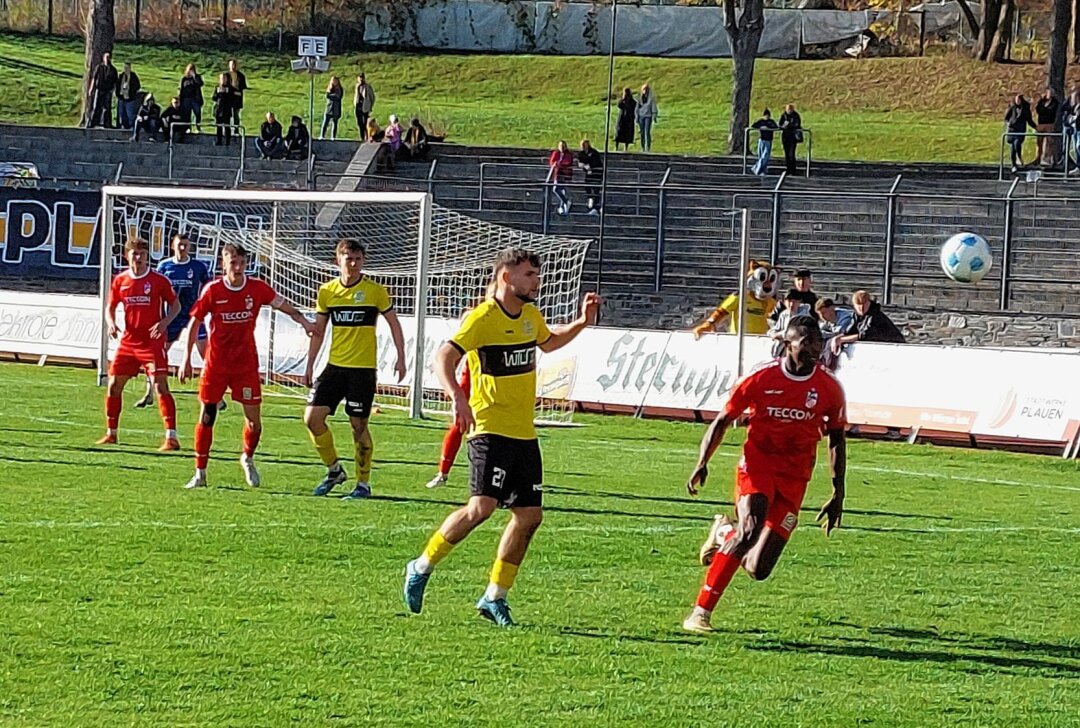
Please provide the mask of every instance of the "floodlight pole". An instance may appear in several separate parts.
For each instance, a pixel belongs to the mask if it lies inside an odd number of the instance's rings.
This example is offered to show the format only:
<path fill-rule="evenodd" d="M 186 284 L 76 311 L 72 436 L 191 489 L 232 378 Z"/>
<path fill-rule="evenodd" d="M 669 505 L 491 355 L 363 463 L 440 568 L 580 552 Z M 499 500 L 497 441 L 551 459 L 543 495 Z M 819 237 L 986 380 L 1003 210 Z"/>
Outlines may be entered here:
<path fill-rule="evenodd" d="M 737 358 L 737 377 L 742 378 L 744 367 L 743 363 L 746 320 L 745 310 L 746 283 L 743 278 L 747 271 L 749 264 L 749 212 L 748 208 L 742 208 L 741 213 L 740 259 L 738 295 Z"/>
<path fill-rule="evenodd" d="M 612 0 L 611 27 L 608 58 L 609 62 L 608 72 L 603 163 L 600 196 L 600 211 L 598 245 L 598 258 L 596 284 L 596 292 L 602 296 L 605 230 L 605 226 L 607 203 L 607 181 L 608 177 L 610 136 L 615 48 L 617 19 L 617 6 L 618 0 Z"/>

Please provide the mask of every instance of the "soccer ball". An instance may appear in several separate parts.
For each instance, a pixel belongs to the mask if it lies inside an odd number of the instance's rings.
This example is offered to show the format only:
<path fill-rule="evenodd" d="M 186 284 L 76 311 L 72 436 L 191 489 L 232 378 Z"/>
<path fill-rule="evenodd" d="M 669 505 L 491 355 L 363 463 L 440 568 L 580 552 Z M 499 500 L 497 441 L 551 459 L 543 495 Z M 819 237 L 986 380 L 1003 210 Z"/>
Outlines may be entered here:
<path fill-rule="evenodd" d="M 952 280 L 963 283 L 974 283 L 980 281 L 992 268 L 992 253 L 988 242 L 980 235 L 968 232 L 952 235 L 941 248 L 940 261 L 943 272 Z"/>

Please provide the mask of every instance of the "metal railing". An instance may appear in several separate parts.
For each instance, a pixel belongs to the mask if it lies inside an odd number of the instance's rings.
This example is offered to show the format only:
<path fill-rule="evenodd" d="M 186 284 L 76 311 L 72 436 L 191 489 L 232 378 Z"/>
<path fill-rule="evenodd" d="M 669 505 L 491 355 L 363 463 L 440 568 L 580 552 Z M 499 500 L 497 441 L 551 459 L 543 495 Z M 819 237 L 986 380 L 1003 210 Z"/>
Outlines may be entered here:
<path fill-rule="evenodd" d="M 806 153 L 805 160 L 805 177 L 811 177 L 812 155 L 812 146 L 813 134 L 811 128 L 801 127 L 797 130 L 802 133 Z M 750 136 L 751 132 L 759 132 L 759 137 L 762 130 L 751 127 L 745 127 L 744 132 L 741 165 L 741 173 L 745 175 L 748 171 L 749 145 Z M 783 133 L 781 129 L 772 130 L 775 136 L 781 136 L 781 147 Z M 772 154 L 770 158 L 776 158 L 776 154 Z"/>
<path fill-rule="evenodd" d="M 238 132 L 235 136 L 239 141 L 239 164 L 234 183 L 234 188 L 243 182 L 243 178 L 246 155 L 246 134 L 243 125 L 225 124 L 213 124 L 215 128 L 219 127 Z M 168 177 L 170 181 L 174 179 L 174 159 L 176 140 L 175 127 L 183 127 L 190 129 L 192 122 L 182 122 L 170 122 L 169 130 L 168 161 L 167 165 Z"/>
<path fill-rule="evenodd" d="M 552 170 L 548 165 L 506 162 L 482 162 L 479 166 L 477 209 L 482 212 L 485 208 L 485 190 L 493 186 L 499 188 L 522 187 L 526 188 L 535 186 L 540 170 L 546 170 L 545 185 L 552 185 Z M 611 180 L 613 176 L 627 176 L 631 179 L 625 183 L 631 191 L 643 183 L 644 176 L 642 170 L 614 170 L 608 169 L 608 188 L 612 186 Z M 499 180 L 493 183 L 491 179 L 493 168 L 500 168 L 514 170 L 525 170 L 520 179 L 516 178 Z M 586 182 L 571 182 L 561 186 L 570 188 L 599 187 L 599 183 L 592 185 Z M 635 214 L 640 214 L 641 197 L 639 193 L 635 199 Z M 550 194 L 545 191 L 545 205 L 550 204 Z M 577 168 L 576 173 L 584 174 Z"/>
<path fill-rule="evenodd" d="M 1003 182 L 1006 178 L 1006 150 L 1010 145 L 1009 139 L 1022 136 L 1024 143 L 1029 136 L 1035 138 L 1036 142 L 1041 138 L 1059 138 L 1061 142 L 1061 162 L 1050 167 L 1036 170 L 1030 169 L 1027 165 L 1022 169 L 1013 168 L 1010 161 L 1009 167 L 1013 174 L 1021 171 L 1026 172 L 1043 172 L 1051 170 L 1061 172 L 1067 180 L 1070 176 L 1070 152 L 1076 153 L 1073 160 L 1080 164 L 1080 151 L 1075 147 L 1080 139 L 1077 132 L 1066 127 L 1059 132 L 1033 132 L 1013 133 L 1007 131 L 1001 135 L 999 151 L 998 180 Z M 1039 163 L 1037 160 L 1031 164 Z"/>
<path fill-rule="evenodd" d="M 654 292 L 658 292 L 662 289 L 663 265 L 665 250 L 665 188 L 670 178 L 672 168 L 668 167 L 658 186 L 657 215 L 656 260 L 654 279 Z"/>

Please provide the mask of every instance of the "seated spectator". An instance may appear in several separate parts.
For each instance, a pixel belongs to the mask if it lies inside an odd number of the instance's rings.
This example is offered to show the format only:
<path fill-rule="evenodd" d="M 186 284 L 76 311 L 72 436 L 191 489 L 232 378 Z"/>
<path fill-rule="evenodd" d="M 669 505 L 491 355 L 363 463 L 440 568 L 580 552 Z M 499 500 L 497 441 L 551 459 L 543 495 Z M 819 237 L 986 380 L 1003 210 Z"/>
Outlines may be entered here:
<path fill-rule="evenodd" d="M 178 143 L 184 143 L 190 127 L 190 114 L 182 108 L 179 97 L 173 97 L 169 106 L 161 113 L 162 128 L 165 139 Z"/>
<path fill-rule="evenodd" d="M 421 123 L 418 118 L 413 118 L 408 129 L 405 134 L 402 151 L 403 151 L 403 158 L 415 160 L 426 160 L 428 155 L 428 139 L 426 130 Z"/>
<path fill-rule="evenodd" d="M 284 155 L 285 145 L 282 128 L 272 112 L 268 112 L 263 123 L 261 124 L 259 137 L 254 140 L 261 159 L 277 159 Z"/>
<path fill-rule="evenodd" d="M 142 105 L 137 113 L 133 133 L 131 140 L 137 142 L 141 131 L 146 131 L 151 141 L 156 141 L 158 136 L 162 134 L 162 126 L 161 109 L 151 93 L 147 93 Z"/>
<path fill-rule="evenodd" d="M 392 154 L 396 156 L 401 148 L 403 135 L 403 129 L 396 115 L 392 114 L 389 117 L 389 123 L 385 131 L 384 139 L 389 146 Z"/>
<path fill-rule="evenodd" d="M 776 359 L 784 354 L 784 336 L 791 318 L 802 314 L 801 309 L 804 305 L 797 290 L 792 287 L 784 297 L 779 315 L 769 331 L 769 338 L 774 341 L 771 356 Z"/>
<path fill-rule="evenodd" d="M 286 154 L 286 159 L 307 159 L 310 149 L 310 134 L 303 121 L 300 116 L 292 116 L 289 129 L 284 139 Z"/>
<path fill-rule="evenodd" d="M 792 289 L 788 292 L 793 292 L 801 304 L 798 310 L 799 315 L 808 315 L 817 319 L 816 306 L 818 298 L 812 289 L 813 283 L 811 270 L 805 268 L 801 268 L 796 270 L 792 278 Z M 773 324 L 778 320 L 783 307 L 779 305 L 768 318 Z"/>
<path fill-rule="evenodd" d="M 552 151 L 549 157 L 549 175 L 552 185 L 552 189 L 559 201 L 558 213 L 563 216 L 569 213 L 571 206 L 571 201 L 566 186 L 572 179 L 574 164 L 573 156 L 569 151 L 568 146 L 565 140 L 560 140 L 556 149 Z"/>
<path fill-rule="evenodd" d="M 852 305 L 854 309 L 854 315 L 842 333 L 832 338 L 829 344 L 834 354 L 838 354 L 844 345 L 859 341 L 893 343 L 904 343 L 905 339 L 902 333 L 881 309 L 879 304 L 873 301 L 867 291 L 861 290 L 855 292 L 852 297 Z"/>
<path fill-rule="evenodd" d="M 584 172 L 587 200 L 586 205 L 590 215 L 598 215 L 601 205 L 601 191 L 603 172 L 603 158 L 599 151 L 592 147 L 588 139 L 583 139 L 580 146 L 580 150 L 577 156 L 577 166 Z"/>
<path fill-rule="evenodd" d="M 366 125 L 366 140 L 369 142 L 381 142 L 384 140 L 385 132 L 381 130 L 376 120 L 373 116 L 369 116 Z"/>
<path fill-rule="evenodd" d="M 850 324 L 854 313 L 849 309 L 837 307 L 832 299 L 826 298 L 816 301 L 815 310 L 819 319 L 819 323 L 826 345 L 823 349 L 821 357 L 822 361 L 831 371 L 835 371 L 839 363 L 838 352 L 834 352 L 828 344 L 835 337 L 843 333 Z"/>

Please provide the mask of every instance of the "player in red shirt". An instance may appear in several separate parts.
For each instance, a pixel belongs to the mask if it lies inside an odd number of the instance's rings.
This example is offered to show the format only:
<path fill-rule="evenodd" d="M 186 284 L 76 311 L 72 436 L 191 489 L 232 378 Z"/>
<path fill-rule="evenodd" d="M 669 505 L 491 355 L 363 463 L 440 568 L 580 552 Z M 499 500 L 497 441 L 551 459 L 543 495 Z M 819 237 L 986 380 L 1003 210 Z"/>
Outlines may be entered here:
<path fill-rule="evenodd" d="M 113 278 L 105 314 L 109 337 L 116 338 L 120 331 L 115 317 L 117 305 L 124 303 L 124 328 L 117 351 L 110 365 L 106 402 L 107 431 L 97 444 L 116 444 L 119 418 L 122 407 L 122 394 L 127 381 L 144 370 L 153 380 L 165 426 L 165 439 L 159 450 L 164 451 L 180 449 L 175 426 L 175 403 L 168 387 L 168 364 L 166 352 L 166 331 L 179 312 L 180 305 L 175 292 L 167 279 L 149 268 L 149 246 L 145 240 L 130 239 L 125 246 L 125 255 L 130 267 Z"/>
<path fill-rule="evenodd" d="M 240 460 L 247 484 L 256 488 L 261 481 L 252 459 L 261 434 L 261 389 L 258 353 L 255 340 L 255 328 L 261 306 L 268 305 L 285 313 L 311 335 L 314 325 L 262 280 L 245 276 L 249 255 L 241 246 L 229 243 L 222 246 L 222 277 L 207 284 L 190 312 L 184 360 L 179 375 L 181 383 L 192 377 L 191 356 L 198 326 L 208 317 L 209 336 L 199 387 L 201 415 L 195 429 L 196 471 L 185 488 L 206 487 L 206 469 L 213 438 L 213 428 L 219 405 L 228 389 L 234 400 L 242 405 L 245 421 L 243 432 L 243 453 Z"/>
<path fill-rule="evenodd" d="M 808 316 L 795 316 L 784 333 L 784 354 L 780 359 L 761 366 L 734 386 L 726 405 L 703 436 L 699 458 L 686 489 L 695 496 L 707 477 L 707 464 L 721 442 L 728 427 L 747 411 L 749 416 L 747 437 L 736 473 L 735 504 L 738 521 L 734 526 L 725 516 L 718 516 L 701 552 L 701 562 L 709 567 L 695 607 L 683 624 L 684 630 L 712 632 L 711 614 L 740 565 L 755 581 L 769 577 L 796 525 L 799 511 L 815 464 L 817 444 L 824 433 L 828 433 L 833 490 L 832 496 L 817 515 L 827 534 L 840 525 L 845 491 L 846 453 L 846 403 L 843 389 L 834 375 L 818 362 L 824 345 L 818 322 Z"/>

